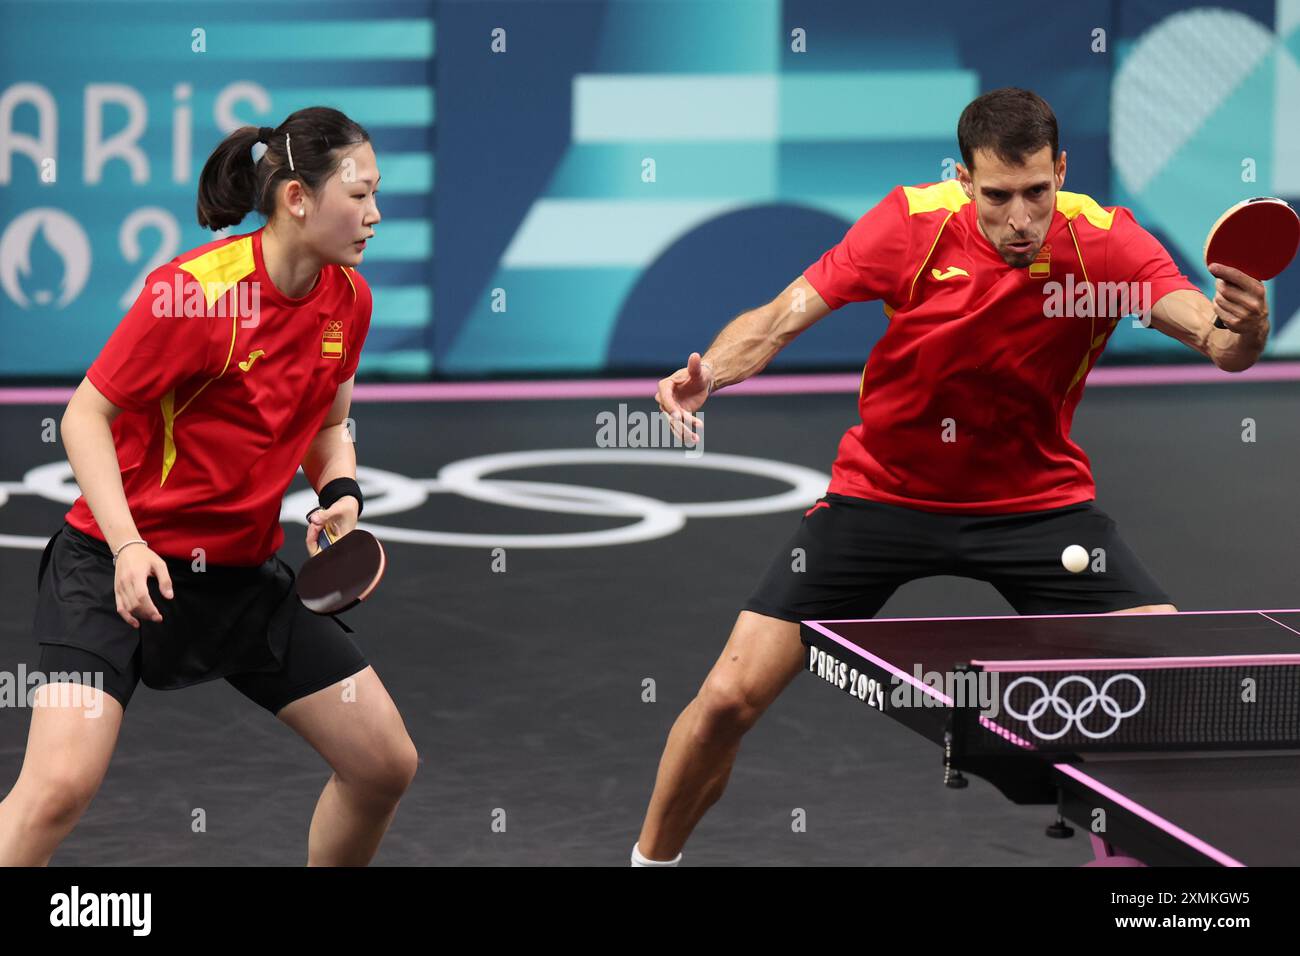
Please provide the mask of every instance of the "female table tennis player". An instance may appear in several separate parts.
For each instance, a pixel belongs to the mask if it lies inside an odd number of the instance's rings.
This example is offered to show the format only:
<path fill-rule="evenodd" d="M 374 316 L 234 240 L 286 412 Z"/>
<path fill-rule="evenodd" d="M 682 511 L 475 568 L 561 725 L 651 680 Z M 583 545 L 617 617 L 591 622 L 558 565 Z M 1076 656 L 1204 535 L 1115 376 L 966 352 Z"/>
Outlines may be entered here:
<path fill-rule="evenodd" d="M 204 165 L 198 188 L 197 221 L 208 229 L 234 226 L 256 209 L 267 221 L 259 231 L 203 244 L 156 269 L 72 397 L 61 422 L 67 454 L 82 492 L 42 556 L 35 627 L 42 673 L 64 682 L 41 685 L 35 693 L 27 748 L 18 781 L 0 805 L 0 864 L 43 865 L 75 825 L 101 784 L 136 683 L 167 690 L 221 677 L 306 739 L 333 768 L 310 823 L 307 858 L 310 865 L 359 865 L 371 860 L 417 767 L 417 755 L 397 708 L 339 620 L 309 613 L 292 593 L 293 571 L 279 558 L 281 499 L 300 464 L 321 499 L 305 538 L 311 554 L 323 523 L 335 538 L 353 529 L 363 508 L 353 444 L 346 427 L 355 370 L 370 321 L 372 293 L 355 268 L 379 220 L 377 162 L 366 131 L 337 110 L 314 107 L 296 112 L 277 128 L 241 127 L 220 144 Z"/>

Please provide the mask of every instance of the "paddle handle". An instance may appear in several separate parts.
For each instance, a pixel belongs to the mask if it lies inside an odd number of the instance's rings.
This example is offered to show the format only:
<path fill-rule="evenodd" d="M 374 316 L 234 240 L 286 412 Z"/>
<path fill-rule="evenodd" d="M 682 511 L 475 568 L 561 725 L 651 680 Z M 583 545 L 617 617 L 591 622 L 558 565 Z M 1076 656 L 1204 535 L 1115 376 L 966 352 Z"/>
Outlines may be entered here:
<path fill-rule="evenodd" d="M 322 551 L 331 546 L 334 542 L 323 524 L 318 537 L 318 546 Z M 309 522 L 312 515 L 317 511 L 322 509 L 318 507 L 309 511 L 306 517 Z"/>
<path fill-rule="evenodd" d="M 1223 322 L 1222 318 L 1216 315 L 1216 318 L 1214 323 L 1214 327 L 1220 329 L 1228 329 L 1229 327 Z"/>

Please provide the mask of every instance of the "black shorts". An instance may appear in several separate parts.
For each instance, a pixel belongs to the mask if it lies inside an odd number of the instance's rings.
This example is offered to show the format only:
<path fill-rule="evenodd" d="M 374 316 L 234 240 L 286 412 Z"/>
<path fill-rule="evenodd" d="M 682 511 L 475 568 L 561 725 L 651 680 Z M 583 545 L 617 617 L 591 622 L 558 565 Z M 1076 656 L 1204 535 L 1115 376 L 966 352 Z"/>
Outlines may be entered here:
<path fill-rule="evenodd" d="M 995 515 L 957 515 L 926 512 L 864 499 L 829 493 L 807 511 L 796 533 L 779 553 L 743 609 L 785 620 L 870 618 L 876 615 L 897 588 L 916 578 L 952 574 L 992 583 L 1018 614 L 1104 613 L 1136 606 L 1173 603 L 1120 536 L 1115 522 L 1090 501 L 1042 511 Z M 1091 555 L 1089 568 L 1074 574 L 1062 565 L 1062 553 L 1070 545 L 1080 545 Z"/>
<path fill-rule="evenodd" d="M 102 674 L 103 689 L 126 707 L 139 681 L 154 689 L 173 689 L 221 678 L 273 714 L 292 701 L 347 678 L 367 667 L 364 656 L 349 636 L 350 630 L 337 618 L 309 613 L 297 598 L 294 571 L 276 555 L 258 567 L 209 566 L 196 571 L 188 560 L 165 558 L 173 584 L 174 599 L 162 598 L 155 578 L 148 579 L 149 593 L 163 620 L 158 623 L 136 615 L 141 627 L 134 629 L 116 611 L 113 558 L 107 544 L 64 523 L 45 548 L 38 573 L 34 634 L 42 648 L 39 667 L 43 673 Z"/>

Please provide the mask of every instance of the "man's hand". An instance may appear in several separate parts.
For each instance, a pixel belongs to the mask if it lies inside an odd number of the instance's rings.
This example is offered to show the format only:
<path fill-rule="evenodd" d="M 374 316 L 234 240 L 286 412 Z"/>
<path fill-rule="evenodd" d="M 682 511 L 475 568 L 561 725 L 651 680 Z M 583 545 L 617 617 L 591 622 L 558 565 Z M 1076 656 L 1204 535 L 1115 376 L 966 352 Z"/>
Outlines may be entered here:
<path fill-rule="evenodd" d="M 702 429 L 703 421 L 693 414 L 705 403 L 714 386 L 714 373 L 710 364 L 703 361 L 699 353 L 695 352 L 690 355 L 687 366 L 660 381 L 656 398 L 662 413 L 666 416 L 674 433 L 688 444 L 693 445 L 699 441 L 698 429 Z"/>
<path fill-rule="evenodd" d="M 347 495 L 339 499 L 329 510 L 319 509 L 311 513 L 308 523 L 305 542 L 309 556 L 314 556 L 322 550 L 317 543 L 322 527 L 328 530 L 330 538 L 335 541 L 355 528 L 358 522 L 359 503 L 353 496 Z"/>
<path fill-rule="evenodd" d="M 1218 315 L 1230 330 L 1251 339 L 1261 340 L 1266 338 L 1269 330 L 1266 290 L 1261 282 L 1230 266 L 1213 263 L 1207 268 L 1216 279 L 1216 293 L 1213 304 Z"/>

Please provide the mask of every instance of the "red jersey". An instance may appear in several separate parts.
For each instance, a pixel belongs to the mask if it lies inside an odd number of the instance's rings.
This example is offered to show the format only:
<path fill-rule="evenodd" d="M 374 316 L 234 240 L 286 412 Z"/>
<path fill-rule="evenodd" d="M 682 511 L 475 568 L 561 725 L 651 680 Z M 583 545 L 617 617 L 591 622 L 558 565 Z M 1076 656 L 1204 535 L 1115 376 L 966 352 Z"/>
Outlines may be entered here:
<path fill-rule="evenodd" d="M 90 381 L 110 402 L 124 410 L 111 425 L 128 506 L 142 538 L 160 555 L 191 560 L 200 547 L 208 564 L 257 566 L 272 557 L 284 539 L 279 521 L 282 498 L 342 384 L 355 373 L 370 321 L 373 300 L 368 285 L 354 269 L 330 264 L 321 270 L 316 285 L 304 298 L 290 299 L 277 290 L 265 270 L 261 231 L 217 240 L 181 255 L 150 273 L 143 290 L 86 373 Z M 65 517 L 71 526 L 104 540 L 85 498 L 79 497 Z"/>
<path fill-rule="evenodd" d="M 859 402 L 861 422 L 843 435 L 828 491 L 933 512 L 987 514 L 1050 509 L 1095 498 L 1095 486 L 1088 457 L 1069 437 L 1072 419 L 1087 377 L 1120 319 L 1121 311 L 1110 307 L 1116 282 L 1148 297 L 1130 299 L 1138 313 L 1174 290 L 1195 288 L 1156 239 L 1139 226 L 1126 207 L 1103 208 L 1087 195 L 1060 191 L 1042 250 L 1027 268 L 1011 268 L 979 229 L 975 206 L 955 180 L 914 187 L 897 187 L 849 229 L 844 239 L 805 271 L 804 276 L 833 310 L 851 301 L 882 299 L 891 322 L 864 365 Z"/>

